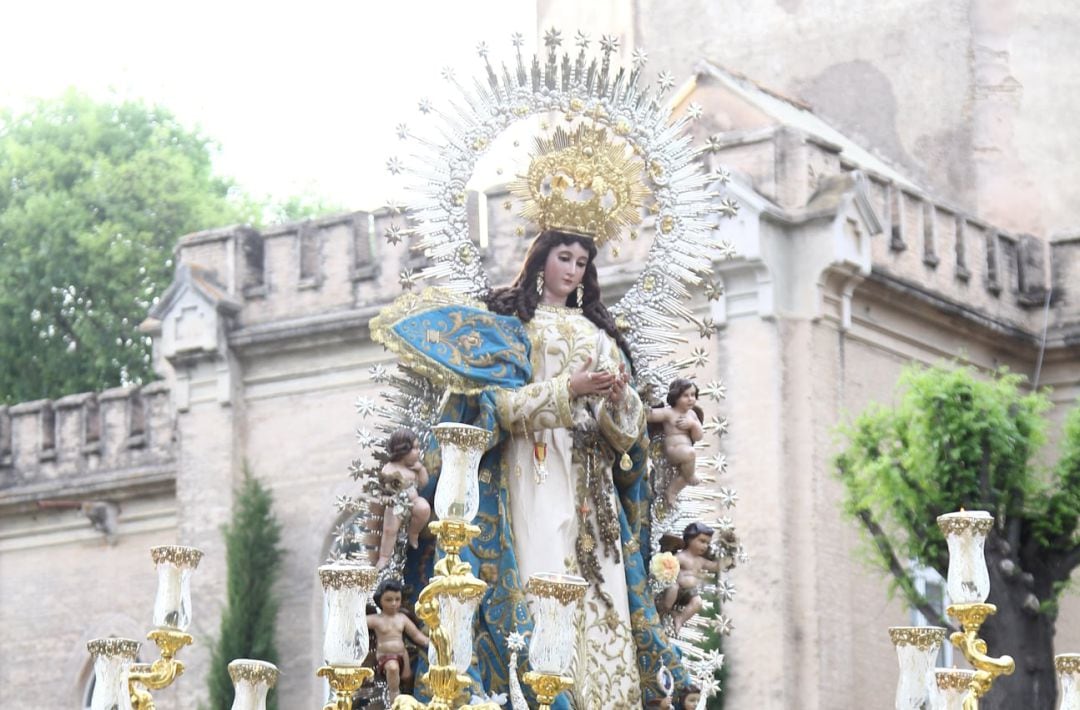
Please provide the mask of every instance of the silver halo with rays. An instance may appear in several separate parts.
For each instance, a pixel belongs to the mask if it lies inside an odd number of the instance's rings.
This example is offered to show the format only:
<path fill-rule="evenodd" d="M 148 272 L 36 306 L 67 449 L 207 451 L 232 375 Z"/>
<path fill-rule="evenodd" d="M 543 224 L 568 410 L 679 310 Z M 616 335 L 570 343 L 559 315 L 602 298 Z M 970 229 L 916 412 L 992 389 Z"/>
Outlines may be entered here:
<path fill-rule="evenodd" d="M 488 292 L 490 283 L 478 250 L 468 235 L 466 188 L 479 160 L 498 137 L 515 124 L 543 114 L 560 113 L 568 120 L 581 117 L 607 127 L 642 159 L 646 186 L 655 200 L 656 234 L 645 264 L 631 288 L 610 309 L 631 348 L 641 388 L 659 394 L 680 370 L 696 363 L 692 360 L 673 361 L 672 355 L 683 338 L 670 327 L 673 317 L 700 326 L 684 302 L 711 272 L 714 260 L 734 255 L 731 245 L 714 237 L 717 215 L 733 216 L 732 203 L 711 188 L 718 178 L 705 172 L 699 157 L 705 149 L 694 148 L 686 126 L 700 115 L 700 108 L 671 121 L 671 111 L 661 100 L 673 83 L 662 74 L 654 88 L 640 86 L 645 54 L 635 53 L 632 69 L 613 66 L 611 55 L 619 48 L 616 37 L 605 36 L 599 57 L 587 56 L 588 41 L 579 34 L 576 57 L 559 53 L 560 33 L 550 30 L 545 37 L 546 52 L 527 59 L 522 53 L 523 37 L 514 35 L 515 62 L 494 67 L 485 42 L 476 49 L 484 65 L 485 77 L 474 81 L 470 90 L 461 84 L 449 68 L 441 76 L 458 92 L 448 111 L 439 111 L 429 102 L 422 102 L 422 112 L 438 121 L 441 140 L 424 140 L 400 124 L 396 135 L 419 147 L 408 163 L 392 157 L 389 164 L 415 178 L 418 199 L 408 214 L 421 249 L 432 263 L 418 277 L 442 282 L 447 288 L 473 298 Z"/>

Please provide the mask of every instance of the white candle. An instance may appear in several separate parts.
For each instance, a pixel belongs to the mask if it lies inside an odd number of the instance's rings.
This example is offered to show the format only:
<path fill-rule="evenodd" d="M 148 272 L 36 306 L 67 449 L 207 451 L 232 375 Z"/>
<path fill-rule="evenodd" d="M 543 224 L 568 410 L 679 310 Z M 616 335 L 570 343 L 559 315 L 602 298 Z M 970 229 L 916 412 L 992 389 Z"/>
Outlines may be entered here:
<path fill-rule="evenodd" d="M 949 565 L 947 579 L 949 597 L 951 604 L 967 604 L 984 603 L 989 595 L 990 585 L 984 550 L 986 537 L 993 525 L 993 517 L 987 511 L 961 511 L 940 516 L 937 520 L 940 528 L 945 535 L 949 549 Z"/>

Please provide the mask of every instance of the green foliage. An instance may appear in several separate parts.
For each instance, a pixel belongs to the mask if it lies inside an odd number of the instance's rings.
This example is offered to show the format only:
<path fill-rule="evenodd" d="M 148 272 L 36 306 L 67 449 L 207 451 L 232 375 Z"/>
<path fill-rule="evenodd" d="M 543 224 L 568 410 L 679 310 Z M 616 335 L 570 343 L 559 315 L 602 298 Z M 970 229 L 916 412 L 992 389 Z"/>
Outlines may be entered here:
<path fill-rule="evenodd" d="M 913 558 L 945 575 L 948 562 L 947 545 L 936 524 L 936 516 L 962 508 L 988 510 L 996 517 L 995 535 L 1011 541 L 1014 553 L 1034 541 L 1044 552 L 1068 556 L 1077 546 L 1075 535 L 1080 507 L 1080 409 L 1070 414 L 1062 447 L 1062 457 L 1050 481 L 1040 475 L 1031 460 L 1045 440 L 1045 418 L 1050 403 L 1044 392 L 1026 393 L 1022 377 L 1001 370 L 988 379 L 979 379 L 970 368 L 908 368 L 901 377 L 899 400 L 895 407 L 872 406 L 841 432 L 847 443 L 834 462 L 845 488 L 845 511 L 862 522 L 871 535 L 876 561 L 893 574 L 896 584 L 914 606 L 922 601 L 897 562 Z M 1063 587 L 1054 587 L 1055 599 Z"/>
<path fill-rule="evenodd" d="M 185 128 L 166 110 L 136 102 L 101 103 L 72 91 L 55 100 L 42 101 L 22 115 L 0 110 L 0 405 L 152 380 L 149 340 L 136 330 L 154 300 L 172 282 L 171 254 L 177 238 L 187 233 L 232 223 L 305 218 L 331 207 L 309 195 L 277 202 L 250 198 L 212 172 L 213 143 L 201 133 Z"/>
<path fill-rule="evenodd" d="M 228 201 L 229 184 L 211 175 L 211 143 L 200 134 L 184 129 L 167 111 L 130 102 L 110 106 L 70 91 L 58 100 L 40 102 L 27 114 L 0 113 L 0 364 L 0 401 L 8 403 L 140 381 L 150 376 L 148 343 L 136 331 L 155 295 L 163 291 L 172 277 L 171 250 L 178 235 L 235 220 L 240 216 Z"/>
<path fill-rule="evenodd" d="M 272 510 L 272 494 L 246 470 L 244 481 L 235 498 L 231 522 L 223 530 L 227 559 L 226 605 L 223 611 L 219 636 L 213 646 L 211 667 L 209 675 L 210 707 L 216 710 L 229 710 L 233 701 L 233 686 L 227 671 L 228 663 L 240 657 L 278 663 L 275 635 L 278 602 L 273 592 L 273 585 L 282 562 L 282 551 L 280 545 L 281 527 Z M 272 689 L 266 706 L 271 710 L 276 710 L 276 694 Z"/>

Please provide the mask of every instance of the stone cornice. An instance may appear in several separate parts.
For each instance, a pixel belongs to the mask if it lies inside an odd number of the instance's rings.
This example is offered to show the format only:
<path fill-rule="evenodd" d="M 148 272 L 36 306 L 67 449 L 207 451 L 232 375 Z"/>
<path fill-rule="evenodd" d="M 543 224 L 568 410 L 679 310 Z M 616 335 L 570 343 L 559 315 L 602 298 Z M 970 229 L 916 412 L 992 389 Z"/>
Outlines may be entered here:
<path fill-rule="evenodd" d="M 52 479 L 17 484 L 0 492 L 0 515 L 10 515 L 29 510 L 37 510 L 37 502 L 59 499 L 74 499 L 79 500 L 102 499 L 117 501 L 146 496 L 154 493 L 175 491 L 176 479 L 176 466 L 175 461 L 161 464 L 123 469 L 113 469 L 103 473 L 67 478 L 62 480 Z"/>
<path fill-rule="evenodd" d="M 960 318 L 990 332 L 1006 336 L 1026 345 L 1038 347 L 1039 339 L 1037 334 L 1013 323 L 996 318 L 981 311 L 951 299 L 917 284 L 890 273 L 879 265 L 874 265 L 867 281 L 878 285 L 931 308 L 944 314 Z"/>

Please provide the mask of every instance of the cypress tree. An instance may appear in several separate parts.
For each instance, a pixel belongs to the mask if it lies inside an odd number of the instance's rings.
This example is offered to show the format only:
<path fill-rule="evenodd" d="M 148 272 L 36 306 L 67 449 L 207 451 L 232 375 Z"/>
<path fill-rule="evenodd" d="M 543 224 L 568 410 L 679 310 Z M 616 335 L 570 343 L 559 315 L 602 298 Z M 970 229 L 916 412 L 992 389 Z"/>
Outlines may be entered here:
<path fill-rule="evenodd" d="M 276 625 L 278 601 L 273 592 L 273 585 L 282 560 L 281 525 L 272 511 L 272 493 L 245 469 L 245 476 L 234 502 L 231 522 L 223 528 L 227 560 L 227 600 L 222 616 L 219 635 L 212 649 L 212 662 L 208 680 L 211 710 L 230 710 L 234 697 L 234 689 L 227 668 L 229 662 L 238 658 L 256 659 L 277 664 Z M 267 704 L 268 710 L 277 710 L 276 692 L 271 689 Z"/>

